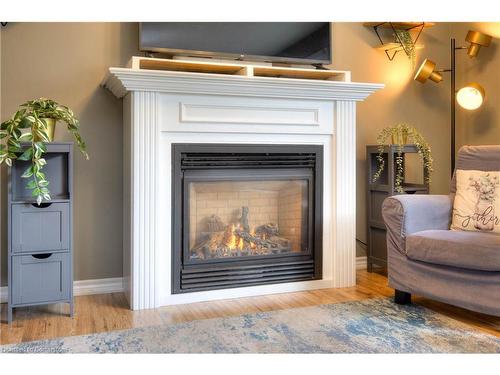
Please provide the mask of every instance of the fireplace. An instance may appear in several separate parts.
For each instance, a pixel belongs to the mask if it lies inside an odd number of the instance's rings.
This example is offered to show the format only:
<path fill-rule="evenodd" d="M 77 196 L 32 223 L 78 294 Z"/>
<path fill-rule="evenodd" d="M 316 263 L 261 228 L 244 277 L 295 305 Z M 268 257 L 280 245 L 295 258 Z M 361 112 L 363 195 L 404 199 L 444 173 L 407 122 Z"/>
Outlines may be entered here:
<path fill-rule="evenodd" d="M 349 72 L 343 72 L 344 81 L 252 76 L 253 66 L 247 66 L 235 75 L 141 69 L 132 61 L 132 68 L 110 68 L 103 84 L 124 102 L 124 187 L 123 289 L 132 309 L 145 309 L 178 304 L 318 289 L 354 286 L 356 279 L 355 209 L 356 165 L 356 104 L 384 86 L 379 84 L 351 82 Z M 278 197 L 294 193 L 303 199 L 288 227 Z M 211 188 L 217 192 L 213 210 L 189 218 L 190 200 L 196 205 Z M 256 191 L 273 209 L 264 206 L 255 208 L 238 196 L 246 189 Z M 202 243 L 215 232 L 226 232 L 226 240 L 215 241 L 216 246 L 203 248 Z M 219 207 L 219 193 L 221 197 L 238 194 L 231 207 Z M 241 222 L 243 207 L 247 207 L 248 232 Z M 258 241 L 266 239 L 275 236 L 267 250 Z M 228 173 L 247 175 L 247 180 L 229 178 Z M 253 236 L 241 244 L 239 237 Z M 185 181 L 196 177 L 191 187 Z"/>
<path fill-rule="evenodd" d="M 172 233 L 172 277 L 172 293 L 179 293 L 320 279 L 322 267 L 322 173 L 323 147 L 314 145 L 284 145 L 172 144 L 172 151 Z"/>

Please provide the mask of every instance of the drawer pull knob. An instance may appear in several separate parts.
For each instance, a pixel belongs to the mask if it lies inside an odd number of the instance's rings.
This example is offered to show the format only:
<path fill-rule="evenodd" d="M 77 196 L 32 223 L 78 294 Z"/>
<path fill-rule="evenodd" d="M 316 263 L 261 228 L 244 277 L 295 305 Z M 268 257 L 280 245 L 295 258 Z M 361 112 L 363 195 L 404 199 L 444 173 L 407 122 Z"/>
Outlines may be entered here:
<path fill-rule="evenodd" d="M 49 258 L 52 254 L 53 253 L 46 253 L 42 254 L 34 254 L 31 256 L 37 259 L 45 259 Z"/>
<path fill-rule="evenodd" d="M 51 206 L 53 204 L 51 203 L 40 203 L 40 205 L 39 205 L 36 203 L 32 203 L 32 206 L 36 208 L 46 208 Z"/>

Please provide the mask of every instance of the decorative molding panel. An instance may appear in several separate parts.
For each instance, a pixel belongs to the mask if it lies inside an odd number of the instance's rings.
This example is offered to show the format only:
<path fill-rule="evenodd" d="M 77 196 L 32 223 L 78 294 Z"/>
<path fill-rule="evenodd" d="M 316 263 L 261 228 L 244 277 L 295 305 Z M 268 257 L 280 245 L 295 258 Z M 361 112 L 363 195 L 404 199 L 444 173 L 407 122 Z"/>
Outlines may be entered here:
<path fill-rule="evenodd" d="M 317 100 L 301 100 L 273 98 L 240 97 L 234 96 L 177 94 L 159 93 L 158 98 L 158 104 L 160 131 L 169 132 L 181 132 L 204 133 L 208 132 L 233 133 L 249 133 L 332 134 L 333 130 L 334 115 L 332 102 Z"/>
<path fill-rule="evenodd" d="M 237 106 L 185 103 L 180 103 L 180 122 L 214 123 L 237 124 L 262 124 L 319 126 L 319 108 L 304 108 L 268 107 Z"/>

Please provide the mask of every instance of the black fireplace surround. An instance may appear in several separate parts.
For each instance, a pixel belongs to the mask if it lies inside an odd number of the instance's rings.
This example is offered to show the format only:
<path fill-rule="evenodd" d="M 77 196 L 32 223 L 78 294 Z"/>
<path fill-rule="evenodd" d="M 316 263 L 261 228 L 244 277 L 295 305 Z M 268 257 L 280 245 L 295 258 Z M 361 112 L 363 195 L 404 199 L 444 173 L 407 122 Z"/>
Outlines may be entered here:
<path fill-rule="evenodd" d="M 322 240 L 323 146 L 314 145 L 210 144 L 172 144 L 172 294 L 189 292 L 320 279 L 322 275 Z"/>

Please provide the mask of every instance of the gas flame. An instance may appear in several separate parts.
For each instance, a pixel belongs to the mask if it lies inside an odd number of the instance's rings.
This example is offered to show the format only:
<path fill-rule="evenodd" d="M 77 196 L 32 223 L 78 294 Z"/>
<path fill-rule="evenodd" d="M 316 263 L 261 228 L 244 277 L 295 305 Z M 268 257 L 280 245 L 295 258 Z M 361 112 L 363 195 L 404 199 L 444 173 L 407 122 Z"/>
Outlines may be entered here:
<path fill-rule="evenodd" d="M 250 235 L 253 237 L 255 237 L 255 227 L 252 227 L 250 231 Z M 255 249 L 256 248 L 256 244 L 252 241 L 250 241 L 250 247 L 251 249 Z"/>
<path fill-rule="evenodd" d="M 227 247 L 232 250 L 236 248 L 237 242 L 237 241 L 236 237 L 234 233 L 235 229 L 235 226 L 234 223 L 231 227 L 231 235 Z"/>
<path fill-rule="evenodd" d="M 245 249 L 245 242 L 243 238 L 237 235 L 236 234 L 236 230 L 241 226 L 235 226 L 233 223 L 230 228 L 230 234 L 226 243 L 227 248 L 230 250 L 235 250 L 239 249 L 240 251 Z M 249 248 L 254 249 L 258 246 L 252 241 L 249 241 L 246 246 L 247 250 Z M 255 236 L 255 231 L 253 228 L 250 232 L 250 236 Z"/>

